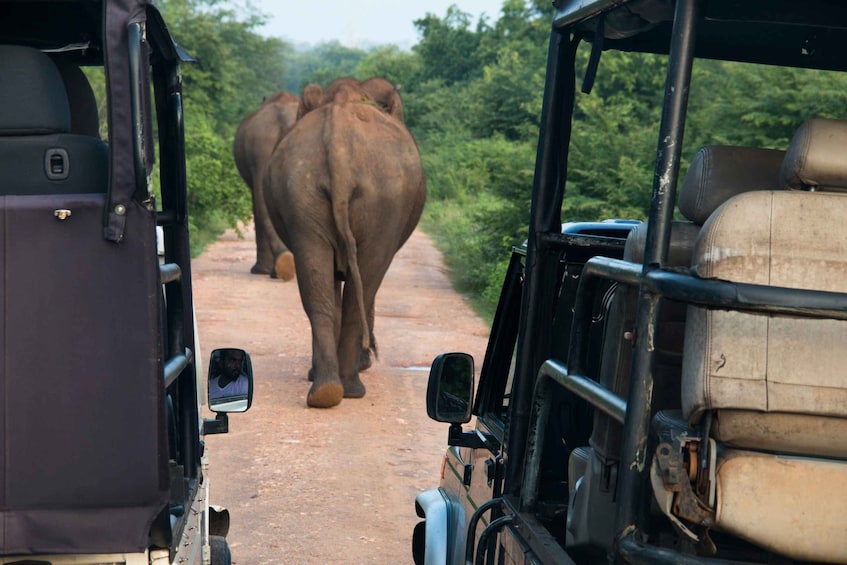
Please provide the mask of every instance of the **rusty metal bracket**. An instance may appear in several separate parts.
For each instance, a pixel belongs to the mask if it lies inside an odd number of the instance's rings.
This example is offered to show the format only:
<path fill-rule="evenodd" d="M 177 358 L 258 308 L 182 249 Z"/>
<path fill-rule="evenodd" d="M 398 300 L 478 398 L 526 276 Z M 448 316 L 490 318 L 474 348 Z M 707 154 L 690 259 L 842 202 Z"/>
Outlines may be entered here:
<path fill-rule="evenodd" d="M 715 512 L 696 495 L 692 487 L 692 481 L 697 481 L 699 472 L 697 463 L 699 438 L 674 438 L 674 445 L 665 442 L 658 445 L 656 451 L 656 460 L 665 485 L 670 490 L 676 493 L 673 505 L 673 514 L 691 523 L 708 528 L 714 526 Z"/>

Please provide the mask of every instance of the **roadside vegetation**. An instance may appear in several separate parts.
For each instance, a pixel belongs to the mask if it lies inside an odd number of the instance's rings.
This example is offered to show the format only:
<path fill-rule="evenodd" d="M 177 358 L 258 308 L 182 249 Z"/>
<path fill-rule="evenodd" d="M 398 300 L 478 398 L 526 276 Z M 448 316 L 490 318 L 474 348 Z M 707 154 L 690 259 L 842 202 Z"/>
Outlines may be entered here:
<path fill-rule="evenodd" d="M 430 14 L 415 22 L 420 40 L 408 52 L 391 45 L 358 50 L 332 42 L 300 50 L 281 40 L 258 35 L 263 15 L 221 0 L 164 0 L 159 3 L 176 39 L 197 61 L 184 66 L 189 187 L 193 217 L 192 238 L 199 247 L 215 238 L 221 231 L 251 217 L 250 197 L 234 166 L 231 141 L 241 119 L 274 92 L 285 89 L 298 95 L 308 83 L 327 84 L 339 76 L 382 76 L 400 85 L 407 123 L 420 146 L 428 178 L 428 200 L 421 225 L 443 252 L 457 289 L 468 295 L 478 312 L 487 318 L 493 313 L 511 246 L 524 242 L 544 84 L 545 60 L 553 10 L 548 0 L 504 0 L 497 12 L 476 22 L 453 6 L 444 14 Z M 659 58 L 625 53 L 604 53 L 600 62 L 610 80 L 595 84 L 590 95 L 578 97 L 563 222 L 609 218 L 645 218 L 648 211 L 661 102 L 656 84 L 665 82 Z M 808 117 L 842 117 L 845 76 L 706 61 L 695 64 L 693 86 L 710 94 L 691 97 L 706 103 L 690 108 L 684 160 L 705 143 L 784 148 L 795 128 Z M 577 69 L 587 68 L 589 47 L 579 52 Z M 798 99 L 817 99 L 816 107 L 798 104 Z M 762 88 L 770 83 L 784 86 L 778 90 Z M 750 97 L 750 92 L 766 92 L 764 96 Z"/>

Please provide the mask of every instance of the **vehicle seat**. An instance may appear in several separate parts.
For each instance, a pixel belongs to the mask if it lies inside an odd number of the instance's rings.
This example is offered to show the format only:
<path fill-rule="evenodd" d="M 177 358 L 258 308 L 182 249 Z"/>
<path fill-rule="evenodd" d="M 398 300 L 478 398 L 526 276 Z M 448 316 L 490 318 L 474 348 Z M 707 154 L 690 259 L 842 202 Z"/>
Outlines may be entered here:
<path fill-rule="evenodd" d="M 118 244 L 103 237 L 103 224 L 109 163 L 107 149 L 99 137 L 76 134 L 73 115 L 59 69 L 48 55 L 29 47 L 0 45 L 0 318 L 0 393 L 4 414 L 0 424 L 0 557 L 25 562 L 24 555 L 145 553 L 153 534 L 170 532 L 168 508 L 170 489 L 160 304 L 162 287 L 155 247 L 155 212 L 136 200 L 127 201 L 126 237 Z M 151 523 L 162 515 L 165 526 L 151 533 Z M 125 149 L 117 158 L 127 159 Z"/>
<path fill-rule="evenodd" d="M 705 309 L 690 305 L 686 321 L 682 379 L 682 416 L 687 424 L 715 441 L 716 463 L 710 466 L 714 475 L 709 500 L 702 501 L 713 513 L 713 527 L 794 559 L 830 563 L 847 563 L 847 546 L 843 540 L 847 527 L 847 399 L 847 322 Z M 792 139 L 781 169 L 782 184 L 793 190 L 749 192 L 730 199 L 710 216 L 698 237 L 692 259 L 692 271 L 697 277 L 772 286 L 847 293 L 847 255 L 847 236 L 841 228 L 847 209 L 847 121 L 817 119 L 802 124 Z"/>
<path fill-rule="evenodd" d="M 24 46 L 0 45 L 0 195 L 67 194 L 106 193 L 108 178 L 108 153 L 106 145 L 99 137 L 72 133 L 72 117 L 65 86 L 59 69 L 48 56 L 36 49 Z M 5 77 L 17 77 L 9 81 Z M 80 125 L 82 132 L 87 128 Z"/>
<path fill-rule="evenodd" d="M 706 218 L 728 198 L 746 191 L 778 187 L 780 167 L 785 153 L 781 151 L 749 147 L 707 146 L 699 150 L 692 161 L 681 186 L 678 202 L 680 211 L 689 220 L 672 222 L 666 268 L 689 269 L 695 241 Z M 616 475 L 622 440 L 622 425 L 597 409 L 588 448 L 573 449 L 569 462 L 570 507 L 568 512 L 567 545 L 573 548 L 609 545 L 614 536 Z M 611 299 L 604 339 L 599 383 L 623 398 L 628 396 L 633 350 L 638 288 L 619 285 Z M 655 341 L 653 402 L 655 409 L 679 408 L 683 344 L 686 310 L 685 304 L 665 300 L 660 303 L 660 320 Z M 639 264 L 643 263 L 646 244 L 647 224 L 641 224 L 630 232 L 624 249 L 624 259 Z"/>
<path fill-rule="evenodd" d="M 681 213 L 688 221 L 672 221 L 666 268 L 688 270 L 695 242 L 703 224 L 712 212 L 732 196 L 749 191 L 781 187 L 779 173 L 785 152 L 780 150 L 733 146 L 704 146 L 693 158 L 679 191 L 678 206 Z M 627 397 L 631 370 L 638 289 L 621 285 L 612 300 L 604 348 L 600 382 L 623 398 Z M 654 365 L 654 406 L 662 408 L 679 408 L 680 386 L 686 308 L 683 303 L 662 300 L 660 307 L 660 322 L 657 331 Z M 621 426 L 602 412 L 597 412 L 590 444 L 602 458 L 617 460 L 621 445 Z M 631 231 L 625 246 L 624 259 L 639 264 L 643 263 L 646 244 L 647 224 L 641 224 Z"/>
<path fill-rule="evenodd" d="M 57 63 L 67 93 L 71 118 L 70 133 L 100 138 L 98 105 L 92 87 L 83 71 L 77 65 L 66 62 Z"/>

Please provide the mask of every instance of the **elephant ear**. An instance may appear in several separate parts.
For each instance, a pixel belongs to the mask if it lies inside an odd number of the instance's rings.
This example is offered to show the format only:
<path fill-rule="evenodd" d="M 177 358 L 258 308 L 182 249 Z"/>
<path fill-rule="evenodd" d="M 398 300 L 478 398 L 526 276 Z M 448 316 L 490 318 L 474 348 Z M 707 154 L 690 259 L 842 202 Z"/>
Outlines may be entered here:
<path fill-rule="evenodd" d="M 324 96 L 323 90 L 318 84 L 310 84 L 305 87 L 301 98 L 297 116 L 298 120 L 304 116 L 307 113 L 313 110 L 322 104 Z"/>
<path fill-rule="evenodd" d="M 404 118 L 402 102 L 399 93 L 399 88 L 395 85 L 387 80 L 380 77 L 374 77 L 363 82 L 362 87 L 366 92 L 384 111 L 402 122 Z"/>
<path fill-rule="evenodd" d="M 390 94 L 389 99 L 385 105 L 389 114 L 402 122 L 404 121 L 403 105 L 398 90 L 393 90 Z"/>

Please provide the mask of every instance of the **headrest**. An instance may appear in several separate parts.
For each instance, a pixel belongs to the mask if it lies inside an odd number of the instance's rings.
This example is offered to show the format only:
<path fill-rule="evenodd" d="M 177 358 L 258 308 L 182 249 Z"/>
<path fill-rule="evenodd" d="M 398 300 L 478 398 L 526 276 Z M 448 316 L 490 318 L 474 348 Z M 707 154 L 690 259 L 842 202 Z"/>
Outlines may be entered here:
<path fill-rule="evenodd" d="M 99 117 L 97 103 L 92 87 L 83 71 L 76 65 L 66 63 L 58 65 L 67 94 L 71 117 L 70 133 L 99 137 Z"/>
<path fill-rule="evenodd" d="M 795 133 L 790 143 L 780 173 L 781 181 L 787 188 L 803 190 L 847 191 L 847 120 L 821 119 L 812 119 L 802 124 Z"/>
<path fill-rule="evenodd" d="M 48 56 L 34 48 L 11 45 L 0 45 L 0 135 L 31 135 L 68 132 L 70 128 L 70 112 L 63 80 L 56 66 Z"/>
<path fill-rule="evenodd" d="M 785 151 L 750 147 L 724 146 L 707 146 L 700 149 L 693 159 L 686 174 L 679 193 L 678 206 L 681 213 L 688 219 L 701 226 L 715 209 L 735 195 L 754 190 L 773 190 L 781 188 L 779 173 L 785 155 Z"/>

